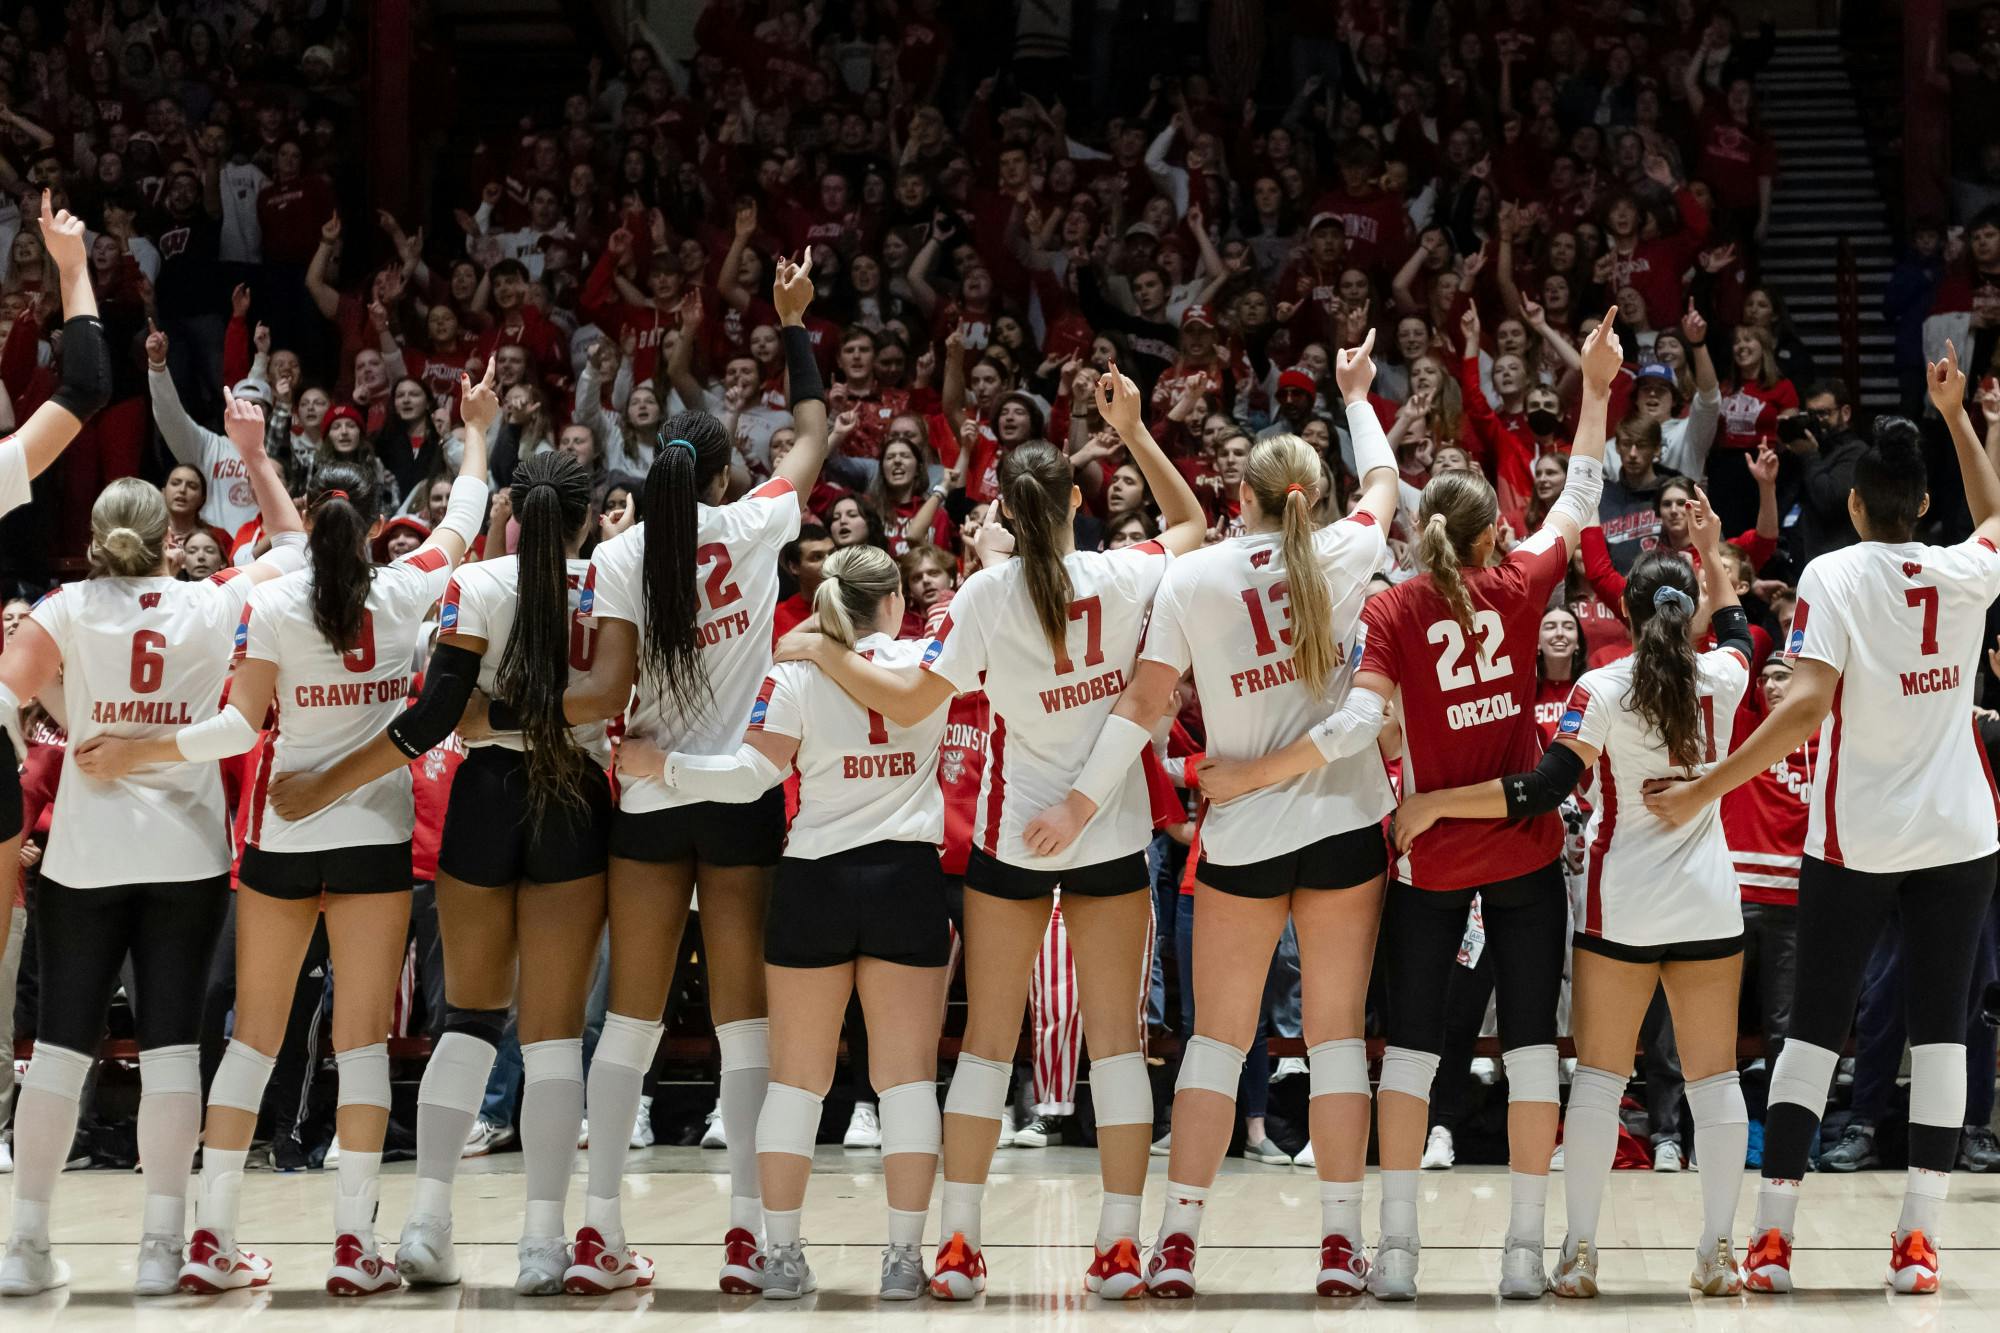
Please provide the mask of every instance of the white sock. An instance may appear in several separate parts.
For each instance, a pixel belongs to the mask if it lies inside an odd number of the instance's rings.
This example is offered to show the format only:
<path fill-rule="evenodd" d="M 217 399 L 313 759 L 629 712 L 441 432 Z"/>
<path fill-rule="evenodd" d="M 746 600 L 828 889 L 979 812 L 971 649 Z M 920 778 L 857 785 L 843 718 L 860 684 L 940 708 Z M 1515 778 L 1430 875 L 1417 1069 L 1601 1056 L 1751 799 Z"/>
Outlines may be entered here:
<path fill-rule="evenodd" d="M 941 1243 L 948 1241 L 953 1234 L 963 1234 L 969 1246 L 974 1250 L 980 1249 L 981 1231 L 981 1210 L 984 1182 L 954 1182 L 948 1179 L 943 1182 L 941 1194 Z"/>
<path fill-rule="evenodd" d="M 44 1245 L 48 1243 L 48 1230 L 50 1207 L 48 1203 L 15 1197 L 12 1210 L 12 1237 L 17 1240 L 25 1240 Z"/>
<path fill-rule="evenodd" d="M 80 1098 L 95 1060 L 89 1055 L 44 1043 L 39 1046 L 17 1093 L 15 1125 L 15 1175 L 12 1183 L 15 1198 L 42 1205 L 39 1223 L 24 1230 L 17 1206 L 16 1235 L 32 1234 L 46 1241 L 47 1209 L 72 1147 L 80 1111 Z"/>
<path fill-rule="evenodd" d="M 926 1210 L 902 1210 L 891 1207 L 887 1209 L 888 1219 L 888 1238 L 891 1245 L 921 1245 L 924 1229 L 928 1214 Z"/>
<path fill-rule="evenodd" d="M 416 1131 L 416 1178 L 410 1213 L 448 1221 L 452 1218 L 452 1186 L 467 1139 L 475 1123 L 497 1051 L 493 1043 L 465 1031 L 447 1031 L 437 1039 L 419 1086 Z"/>
<path fill-rule="evenodd" d="M 1120 1239 L 1138 1239 L 1143 1196 L 1111 1193 L 1107 1191 L 1102 1196 L 1099 1225 L 1096 1244 L 1100 1250 L 1108 1248 Z"/>
<path fill-rule="evenodd" d="M 1899 1239 L 1913 1231 L 1921 1230 L 1935 1244 L 1939 1239 L 1943 1206 L 1947 1196 L 1950 1177 L 1948 1173 L 1913 1168 L 1907 1168 L 1905 1197 L 1897 1231 Z"/>
<path fill-rule="evenodd" d="M 1620 1130 L 1618 1111 L 1628 1079 L 1624 1074 L 1580 1064 L 1572 1076 L 1570 1099 L 1563 1126 L 1566 1223 L 1565 1256 L 1575 1255 L 1577 1242 L 1595 1242 L 1599 1226 L 1603 1197 L 1615 1160 Z"/>
<path fill-rule="evenodd" d="M 1548 1176 L 1509 1171 L 1511 1202 L 1508 1238 L 1531 1241 L 1538 1247 L 1544 1243 L 1546 1202 L 1548 1189 Z"/>
<path fill-rule="evenodd" d="M 1338 1182 L 1322 1180 L 1319 1184 L 1322 1214 L 1322 1236 L 1341 1235 L 1358 1246 L 1362 1239 L 1362 1211 L 1364 1186 L 1362 1181 Z"/>
<path fill-rule="evenodd" d="M 587 1076 L 587 1114 L 596 1128 L 589 1145 L 585 1225 L 599 1232 L 608 1247 L 618 1249 L 624 1246 L 621 1199 L 623 1173 L 629 1151 L 629 1137 L 640 1106 L 644 1078 L 654 1059 L 662 1025 L 613 1012 L 609 1013 Z"/>
<path fill-rule="evenodd" d="M 202 1113 L 198 1046 L 159 1047 L 141 1052 L 142 1093 L 139 1106 L 137 1133 L 140 1160 L 147 1178 L 145 1234 L 184 1238 L 187 1180 L 200 1136 Z"/>
<path fill-rule="evenodd" d="M 227 1150 L 211 1146 L 204 1149 L 197 1220 L 200 1227 L 213 1233 L 222 1249 L 227 1250 L 233 1245 L 234 1231 L 237 1223 L 247 1150 Z"/>
<path fill-rule="evenodd" d="M 769 1024 L 767 1019 L 750 1019 L 723 1024 L 716 1028 L 721 1066 L 718 1101 L 727 1144 L 731 1194 L 733 1198 L 760 1200 L 761 1188 L 757 1160 L 756 1128 L 769 1084 Z"/>
<path fill-rule="evenodd" d="M 1775 1228 L 1788 1237 L 1794 1234 L 1796 1215 L 1799 1203 L 1801 1182 L 1766 1178 L 1760 1183 L 1755 1214 L 1754 1229 L 1759 1233 Z"/>
<path fill-rule="evenodd" d="M 381 1152 L 354 1152 L 343 1145 L 336 1172 L 335 1235 L 350 1234 L 361 1240 L 365 1251 L 373 1241 L 375 1220 L 379 1196 Z"/>
<path fill-rule="evenodd" d="M 1380 1208 L 1381 1235 L 1409 1237 L 1413 1240 L 1419 1237 L 1417 1203 L 1419 1170 L 1382 1170 L 1380 1174 L 1383 1193 Z"/>
<path fill-rule="evenodd" d="M 1190 1241 L 1198 1241 L 1201 1222 L 1204 1214 L 1208 1189 L 1168 1180 L 1166 1187 L 1165 1205 L 1158 1235 L 1162 1241 L 1176 1234 L 1185 1234 Z"/>
<path fill-rule="evenodd" d="M 143 1235 L 171 1237 L 178 1241 L 185 1237 L 186 1197 L 182 1195 L 148 1193 L 145 1199 L 143 1215 Z M 185 1185 L 185 1175 L 180 1178 Z"/>
<path fill-rule="evenodd" d="M 760 1196 L 732 1196 L 730 1202 L 731 1229 L 742 1229 L 755 1235 L 760 1233 L 764 1214 Z"/>
<path fill-rule="evenodd" d="M 1685 1089 L 1695 1126 L 1695 1153 L 1701 1170 L 1705 1228 L 1697 1252 L 1704 1252 L 1718 1238 L 1732 1236 L 1741 1183 L 1735 1164 L 1745 1159 L 1748 1142 L 1748 1117 L 1737 1071 L 1733 1070 L 1688 1084 Z"/>
<path fill-rule="evenodd" d="M 768 1210 L 764 1211 L 764 1224 L 767 1248 L 775 1248 L 800 1242 L 802 1209 L 782 1210 Z"/>
<path fill-rule="evenodd" d="M 519 1129 L 524 1165 L 525 1191 L 530 1213 L 524 1217 L 524 1237 L 559 1237 L 565 1235 L 564 1200 L 573 1174 L 577 1141 L 584 1113 L 584 1092 L 580 1037 L 531 1043 L 523 1048 L 524 1080 Z"/>
<path fill-rule="evenodd" d="M 587 1193 L 585 1200 L 585 1226 L 598 1232 L 606 1249 L 619 1250 L 624 1248 L 625 1242 L 622 1220 L 621 1198 L 617 1195 L 606 1198 Z"/>

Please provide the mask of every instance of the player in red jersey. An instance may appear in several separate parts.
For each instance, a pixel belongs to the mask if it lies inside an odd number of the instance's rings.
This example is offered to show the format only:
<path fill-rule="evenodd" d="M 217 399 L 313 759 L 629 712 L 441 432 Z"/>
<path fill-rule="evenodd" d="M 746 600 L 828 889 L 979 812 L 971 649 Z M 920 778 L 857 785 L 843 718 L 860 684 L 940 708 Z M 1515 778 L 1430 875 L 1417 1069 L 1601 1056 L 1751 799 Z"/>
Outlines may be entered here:
<path fill-rule="evenodd" d="M 1289 916 L 1297 923 L 1304 984 L 1303 1014 L 1312 1072 L 1311 1118 L 1322 1205 L 1319 1294 L 1351 1296 L 1366 1289 L 1360 1211 L 1370 1103 L 1362 1020 L 1387 860 L 1380 826 L 1393 800 L 1378 756 L 1365 752 L 1205 810 L 1195 888 L 1194 1033 L 1184 1053 L 1176 1087 L 1165 1213 L 1148 1263 L 1147 1290 L 1169 1299 L 1193 1296 L 1196 1244 L 1207 1195 L 1228 1145 L 1247 1046 L 1256 1036 L 1267 961 Z M 1151 727 L 1172 705 L 1179 677 L 1191 668 L 1208 725 L 1208 756 L 1261 755 L 1302 737 L 1348 687 L 1367 579 L 1386 554 L 1381 534 L 1395 513 L 1400 491 L 1395 456 L 1366 397 L 1374 376 L 1371 333 L 1360 347 L 1340 352 L 1337 369 L 1364 489 L 1354 514 L 1314 532 L 1312 513 L 1322 471 L 1316 452 L 1296 435 L 1271 436 L 1252 449 L 1239 490 L 1247 533 L 1176 561 L 1158 592 L 1139 668 L 1102 730 L 1071 794 L 1027 827 L 1029 849 L 1049 855 L 1063 850 L 1095 813 L 1099 799 L 1151 742 Z"/>
<path fill-rule="evenodd" d="M 813 293 L 810 258 L 802 265 L 780 262 L 772 296 L 782 321 L 797 439 L 769 482 L 724 506 L 734 445 L 718 419 L 704 411 L 684 411 L 666 422 L 632 528 L 596 547 L 579 609 L 596 622 L 591 669 L 566 691 L 561 713 L 570 725 L 592 724 L 628 712 L 625 735 L 667 753 L 733 755 L 769 667 L 780 551 L 800 530 L 798 495 L 812 490 L 827 449 L 824 393 L 804 321 Z M 769 1059 L 763 957 L 766 900 L 784 842 L 783 791 L 773 789 L 749 804 L 716 802 L 676 790 L 657 777 L 636 773 L 622 783 L 612 827 L 607 887 L 610 946 L 609 1014 L 588 1074 L 587 1118 L 606 1129 L 591 1139 L 584 1222 L 564 1284 L 575 1294 L 650 1284 L 653 1264 L 625 1244 L 620 1192 L 629 1140 L 618 1128 L 633 1124 L 662 1029 L 661 1020 L 692 896 L 700 885 L 704 948 L 721 1056 L 720 1104 L 729 1156 L 731 1203 L 719 1284 L 726 1293 L 755 1294 L 762 1280 L 756 1126 L 768 1082 Z"/>
<path fill-rule="evenodd" d="M 306 570 L 254 589 L 237 630 L 237 661 L 228 703 L 214 716 L 157 740 L 92 739 L 78 759 L 85 771 L 115 776 L 140 763 L 208 762 L 250 750 L 274 704 L 282 716 L 249 797 L 253 807 L 237 902 L 237 1002 L 234 1032 L 209 1092 L 199 1223 L 181 1274 L 181 1290 L 205 1295 L 269 1281 L 269 1266 L 242 1254 L 233 1243 L 242 1174 L 264 1091 L 288 1022 L 301 961 L 323 913 L 334 966 L 343 979 L 334 1003 L 333 1034 L 339 1085 L 335 1254 L 325 1285 L 334 1295 L 367 1295 L 400 1286 L 395 1266 L 378 1257 L 374 1234 L 382 1146 L 390 1108 L 389 1028 L 409 920 L 414 803 L 406 766 L 297 821 L 287 820 L 269 801 L 273 773 L 317 769 L 373 737 L 404 710 L 420 628 L 487 516 L 486 433 L 499 412 L 490 369 L 482 385 L 465 384 L 466 447 L 445 519 L 423 545 L 390 565 L 370 565 L 368 537 L 381 512 L 375 479 L 346 464 L 329 464 L 317 476 Z"/>
<path fill-rule="evenodd" d="M 1929 366 L 1931 399 L 1950 428 L 1976 533 L 1970 541 L 1947 549 L 1916 543 L 1911 532 L 1929 502 L 1920 436 L 1914 423 L 1891 416 L 1877 421 L 1874 444 L 1857 461 L 1847 509 L 1862 540 L 1812 560 L 1801 575 L 1788 651 L 1796 670 L 1781 703 L 1743 745 L 1703 778 L 1680 784 L 1648 784 L 1647 806 L 1674 824 L 1791 754 L 1828 716 L 1799 879 L 1798 960 L 1792 1026 L 1772 1076 L 1763 1169 L 1745 1283 L 1752 1291 L 1789 1292 L 1791 1245 L 1801 1180 L 1879 924 L 1892 908 L 1900 912 L 1913 966 L 1905 970 L 1912 1069 L 1908 1177 L 1887 1280 L 1898 1294 L 1937 1291 L 1938 1230 L 1960 1139 L 1966 1089 L 1965 1012 L 1980 925 L 1993 893 L 1999 801 L 1972 718 L 1970 668 L 1978 659 L 1987 610 L 2000 590 L 2000 483 L 1965 410 L 1965 378 L 1948 343 L 1944 359 Z"/>
<path fill-rule="evenodd" d="M 34 1058 L 23 1081 L 16 1121 L 13 1233 L 0 1269 L 0 1295 L 30 1295 L 65 1283 L 69 1270 L 48 1251 L 49 1203 L 74 1139 L 82 1090 L 103 1036 L 106 1008 L 128 954 L 146 998 L 137 1008 L 142 1088 L 139 1137 L 148 1186 L 135 1289 L 141 1295 L 169 1295 L 179 1279 L 185 1231 L 185 1187 L 200 1128 L 199 1035 L 210 960 L 230 902 L 228 812 L 218 766 L 150 768 L 102 781 L 84 766 L 82 748 L 100 735 L 160 735 L 215 708 L 227 677 L 232 632 L 253 586 L 301 567 L 305 535 L 277 464 L 264 453 L 263 413 L 241 399 L 230 403 L 227 432 L 269 521 L 275 548 L 255 564 L 191 583 L 167 575 L 168 514 L 158 489 L 135 477 L 112 482 L 92 507 L 91 578 L 59 588 L 42 601 L 0 654 L 0 688 L 19 699 L 60 687 L 71 729 L 35 906 L 42 981 Z M 15 771 L 11 752 L 0 766 Z"/>
<path fill-rule="evenodd" d="M 1030 820 L 1069 791 L 1083 772 L 1099 727 L 1122 693 L 1137 654 L 1143 621 L 1172 556 L 1200 545 L 1204 524 L 1197 499 L 1142 423 L 1139 388 L 1119 373 L 1098 380 L 1098 406 L 1145 473 L 1168 525 L 1161 538 L 1115 552 L 1074 552 L 1072 516 L 1082 500 L 1066 456 L 1043 442 L 1015 447 L 1000 464 L 1001 505 L 1014 530 L 1016 558 L 972 575 L 955 593 L 941 650 L 917 672 L 888 672 L 814 635 L 795 633 L 779 654 L 807 658 L 892 724 L 909 725 L 982 685 L 994 712 L 991 752 L 981 791 L 978 841 L 967 862 L 965 906 L 967 1032 L 946 1103 L 942 1243 L 930 1290 L 942 1299 L 969 1299 L 985 1286 L 979 1208 L 1001 1118 L 1033 963 L 1059 886 L 1093 1053 L 1092 1081 L 1105 1195 L 1086 1289 L 1112 1299 L 1143 1295 L 1137 1235 L 1153 1117 L 1138 1021 L 1151 910 L 1144 851 L 1153 829 L 1144 774 L 1135 762 L 1111 784 L 1098 817 L 1060 854 L 1039 853 L 1026 837 Z"/>
<path fill-rule="evenodd" d="M 1593 512 L 1601 486 L 1608 394 L 1623 359 L 1610 311 L 1584 345 L 1584 401 L 1565 489 L 1540 529 L 1497 564 L 1493 562 L 1498 506 L 1493 490 L 1477 472 L 1442 473 L 1426 486 L 1420 510 L 1420 575 L 1366 603 L 1364 657 L 1345 705 L 1304 740 L 1258 760 L 1216 767 L 1203 775 L 1211 796 L 1254 789 L 1371 745 L 1394 695 L 1404 732 L 1404 795 L 1487 781 L 1533 768 L 1543 749 L 1533 712 L 1539 623 Z M 1475 894 L 1495 960 L 1500 1028 L 1508 1077 L 1513 1206 L 1499 1289 L 1504 1298 L 1537 1300 L 1546 1288 L 1542 1254 L 1547 1171 L 1558 1122 L 1559 1091 L 1555 1023 L 1565 948 L 1567 897 L 1560 864 L 1562 825 L 1553 812 L 1526 818 L 1444 820 L 1401 852 L 1383 911 L 1383 952 L 1395 965 L 1388 978 L 1388 1038 L 1376 1107 L 1383 1179 L 1382 1228 L 1368 1288 L 1384 1300 L 1414 1299 L 1419 1248 L 1416 1195 L 1430 1092 L 1441 1050 L 1446 984 Z"/>

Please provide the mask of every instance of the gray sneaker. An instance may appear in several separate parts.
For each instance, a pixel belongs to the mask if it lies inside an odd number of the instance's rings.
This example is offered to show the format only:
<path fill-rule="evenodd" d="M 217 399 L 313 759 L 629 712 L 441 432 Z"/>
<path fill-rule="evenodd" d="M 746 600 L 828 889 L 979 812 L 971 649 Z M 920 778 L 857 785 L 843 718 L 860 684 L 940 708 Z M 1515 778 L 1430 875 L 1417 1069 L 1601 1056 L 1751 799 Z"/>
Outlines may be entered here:
<path fill-rule="evenodd" d="M 925 1269 L 920 1244 L 891 1244 L 884 1249 L 882 1255 L 880 1293 L 881 1300 L 904 1301 L 918 1299 L 927 1289 L 929 1278 Z"/>
<path fill-rule="evenodd" d="M 396 1255 L 396 1268 L 406 1282 L 414 1286 L 447 1286 L 456 1284 L 461 1280 L 452 1239 L 452 1224 L 449 1219 L 423 1214 L 413 1214 L 407 1218 L 402 1230 Z"/>
<path fill-rule="evenodd" d="M 1369 1272 L 1367 1288 L 1377 1299 L 1387 1301 L 1410 1301 L 1416 1299 L 1419 1246 L 1415 1236 L 1385 1236 L 1380 1238 Z"/>
<path fill-rule="evenodd" d="M 1983 1125 L 1964 1127 L 1958 1158 L 1958 1168 L 1971 1172 L 1982 1173 L 2000 1170 L 2000 1141 L 1991 1129 Z"/>
<path fill-rule="evenodd" d="M 777 1247 L 768 1244 L 765 1253 L 763 1298 L 771 1300 L 796 1300 L 816 1290 L 816 1279 L 804 1256 L 804 1240 Z"/>
<path fill-rule="evenodd" d="M 179 1235 L 146 1234 L 142 1238 L 137 1260 L 134 1292 L 142 1296 L 159 1296 L 172 1294 L 177 1290 L 180 1271 L 184 1260 L 183 1245 Z"/>
<path fill-rule="evenodd" d="M 1539 1300 L 1547 1290 L 1548 1282 L 1544 1267 L 1543 1246 L 1539 1240 L 1517 1239 L 1509 1236 L 1504 1243 L 1499 1294 L 1506 1300 Z"/>
<path fill-rule="evenodd" d="M 18 1237 L 9 1243 L 0 1264 L 0 1296 L 25 1297 L 68 1285 L 70 1278 L 69 1268 L 62 1260 L 54 1258 L 46 1241 L 37 1242 Z"/>
<path fill-rule="evenodd" d="M 1836 1143 L 1822 1152 L 1819 1159 L 1819 1168 L 1824 1171 L 1845 1173 L 1880 1166 L 1880 1159 L 1876 1147 L 1874 1126 L 1850 1121 Z"/>
<path fill-rule="evenodd" d="M 562 1294 L 565 1274 L 572 1261 L 571 1248 L 561 1237 L 549 1238 L 522 1238 L 517 1245 L 517 1277 L 514 1288 L 516 1294 L 524 1296 L 549 1296 Z"/>

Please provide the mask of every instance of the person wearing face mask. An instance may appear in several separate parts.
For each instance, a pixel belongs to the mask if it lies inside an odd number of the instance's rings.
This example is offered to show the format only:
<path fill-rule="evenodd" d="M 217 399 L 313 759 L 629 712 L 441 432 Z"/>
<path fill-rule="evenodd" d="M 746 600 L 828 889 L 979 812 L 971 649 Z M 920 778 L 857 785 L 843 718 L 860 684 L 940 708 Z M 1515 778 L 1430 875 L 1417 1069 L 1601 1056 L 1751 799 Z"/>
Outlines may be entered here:
<path fill-rule="evenodd" d="M 1828 379 L 1808 386 L 1800 412 L 1781 415 L 1776 432 L 1787 449 L 1801 460 L 1803 477 L 1801 512 L 1803 523 L 1801 562 L 1856 543 L 1859 539 L 1848 511 L 1847 496 L 1852 487 L 1854 466 L 1868 445 L 1851 428 L 1852 398 L 1843 382 Z"/>

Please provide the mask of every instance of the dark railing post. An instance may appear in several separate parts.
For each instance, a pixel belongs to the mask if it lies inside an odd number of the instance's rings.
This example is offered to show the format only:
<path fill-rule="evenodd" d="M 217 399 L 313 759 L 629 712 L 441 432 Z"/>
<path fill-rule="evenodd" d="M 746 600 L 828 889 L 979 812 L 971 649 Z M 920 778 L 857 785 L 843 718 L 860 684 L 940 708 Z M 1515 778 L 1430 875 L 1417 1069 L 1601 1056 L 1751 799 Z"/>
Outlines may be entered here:
<path fill-rule="evenodd" d="M 410 88 L 415 76 L 413 38 L 409 0 L 374 0 L 370 21 L 368 68 L 369 101 L 367 130 L 369 186 L 376 204 L 399 215 L 406 214 L 412 197 Z"/>
<path fill-rule="evenodd" d="M 1850 238 L 1844 236 L 1838 239 L 1836 261 L 1836 305 L 1841 357 L 1842 374 L 1850 393 L 1858 400 L 1861 395 L 1860 316 L 1858 277 L 1854 247 Z"/>

